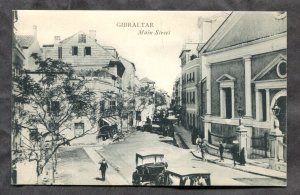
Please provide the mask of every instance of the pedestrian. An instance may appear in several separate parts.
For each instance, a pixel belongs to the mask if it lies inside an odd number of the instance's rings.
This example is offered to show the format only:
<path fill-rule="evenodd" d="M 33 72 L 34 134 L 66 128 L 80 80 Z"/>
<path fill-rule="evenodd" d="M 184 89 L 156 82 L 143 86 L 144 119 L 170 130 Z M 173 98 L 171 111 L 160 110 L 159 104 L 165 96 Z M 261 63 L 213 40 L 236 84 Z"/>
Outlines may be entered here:
<path fill-rule="evenodd" d="M 146 129 L 144 130 L 148 131 L 151 131 L 151 120 L 148 115 L 146 119 L 146 124 L 145 125 Z"/>
<path fill-rule="evenodd" d="M 102 179 L 104 181 L 105 181 L 105 177 L 106 171 L 108 167 L 107 163 L 106 162 L 104 158 L 102 161 L 103 162 L 99 162 L 100 166 L 99 170 L 101 171 Z"/>
<path fill-rule="evenodd" d="M 205 142 L 202 140 L 201 143 L 201 147 L 200 145 L 201 150 L 202 160 L 205 161 L 206 161 L 206 156 L 205 158 L 206 154 L 206 150 L 207 150 Z"/>
<path fill-rule="evenodd" d="M 222 141 L 220 141 L 219 144 L 219 148 L 220 158 L 220 162 L 223 161 L 224 162 L 223 154 L 224 150 L 224 146 Z"/>
<path fill-rule="evenodd" d="M 198 134 L 197 140 L 196 138 L 197 151 L 200 152 L 202 140 Z"/>
<path fill-rule="evenodd" d="M 240 153 L 240 165 L 245 166 L 246 162 L 245 157 L 245 151 L 244 147 L 243 147 Z"/>
<path fill-rule="evenodd" d="M 234 166 L 236 166 L 236 162 L 239 162 L 239 149 L 238 142 L 237 141 L 233 141 L 233 145 L 231 149 L 231 151 L 234 163 Z"/>
<path fill-rule="evenodd" d="M 150 126 L 151 122 L 151 118 L 150 120 L 149 116 L 147 116 L 146 120 L 146 124 L 147 122 Z"/>

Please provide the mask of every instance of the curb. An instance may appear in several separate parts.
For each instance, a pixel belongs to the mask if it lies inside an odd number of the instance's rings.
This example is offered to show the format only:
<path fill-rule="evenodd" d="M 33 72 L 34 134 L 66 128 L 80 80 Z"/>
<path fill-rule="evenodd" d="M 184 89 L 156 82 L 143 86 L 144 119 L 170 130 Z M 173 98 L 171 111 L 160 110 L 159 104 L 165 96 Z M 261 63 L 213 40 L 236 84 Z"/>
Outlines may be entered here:
<path fill-rule="evenodd" d="M 219 165 L 225 167 L 227 167 L 241 171 L 250 173 L 258 175 L 265 176 L 272 178 L 286 181 L 287 179 L 285 178 L 274 176 L 269 175 L 261 173 L 259 173 L 249 170 L 242 169 L 238 167 L 228 165 L 228 164 L 219 163 L 213 160 L 209 159 L 207 159 L 207 163 L 208 162 Z M 203 159 L 202 158 L 196 155 L 196 153 L 195 155 L 193 151 L 191 151 L 192 155 L 197 158 L 199 159 Z"/>
<path fill-rule="evenodd" d="M 114 171 L 118 173 L 121 178 L 129 184 L 127 185 L 130 185 L 130 181 L 127 180 L 123 175 L 118 172 L 120 172 L 119 167 L 115 165 L 115 164 L 110 161 L 107 160 L 108 159 L 110 158 L 106 158 L 106 156 L 101 153 L 98 152 L 94 149 L 93 149 L 100 157 L 106 159 L 107 161 L 107 165 L 108 164 L 112 167 Z M 113 183 L 112 185 L 114 185 Z"/>

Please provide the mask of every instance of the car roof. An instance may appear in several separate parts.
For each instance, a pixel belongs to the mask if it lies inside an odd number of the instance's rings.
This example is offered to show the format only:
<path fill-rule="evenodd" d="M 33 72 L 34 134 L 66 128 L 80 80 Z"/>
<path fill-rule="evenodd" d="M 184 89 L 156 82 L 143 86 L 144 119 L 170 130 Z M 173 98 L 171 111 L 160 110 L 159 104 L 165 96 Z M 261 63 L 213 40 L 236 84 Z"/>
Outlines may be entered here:
<path fill-rule="evenodd" d="M 136 156 L 139 157 L 144 158 L 142 157 L 156 156 L 160 156 L 164 157 L 164 154 L 162 153 L 157 152 L 143 151 L 138 151 L 140 152 L 136 152 Z"/>
<path fill-rule="evenodd" d="M 206 171 L 208 170 L 197 168 L 179 168 L 175 170 L 174 168 L 172 169 L 168 169 L 167 172 L 178 176 L 186 176 L 195 175 L 210 174 L 210 172 Z"/>

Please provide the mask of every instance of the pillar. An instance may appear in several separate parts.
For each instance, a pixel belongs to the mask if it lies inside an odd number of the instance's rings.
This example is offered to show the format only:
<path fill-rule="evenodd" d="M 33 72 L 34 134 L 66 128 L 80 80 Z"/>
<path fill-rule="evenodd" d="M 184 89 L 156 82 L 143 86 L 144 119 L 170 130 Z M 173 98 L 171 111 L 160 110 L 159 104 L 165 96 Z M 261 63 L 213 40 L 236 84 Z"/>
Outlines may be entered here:
<path fill-rule="evenodd" d="M 247 128 L 246 128 L 242 125 L 241 124 L 238 128 L 237 133 L 237 137 L 239 144 L 239 151 L 243 150 L 241 149 L 244 148 L 245 154 L 245 158 L 247 161 L 247 149 L 248 151 L 247 142 Z"/>
<path fill-rule="evenodd" d="M 251 86 L 251 56 L 246 56 L 244 57 L 245 75 L 245 105 L 246 109 L 245 114 L 246 117 L 252 117 L 252 103 Z"/>
<path fill-rule="evenodd" d="M 232 119 L 234 119 L 234 115 L 235 111 L 234 108 L 235 100 L 234 91 L 234 87 L 232 87 L 231 90 L 231 94 L 232 100 L 231 98 L 232 102 L 231 101 L 232 106 L 231 104 L 232 110 Z"/>
<path fill-rule="evenodd" d="M 209 138 L 209 134 L 211 131 L 211 123 L 209 122 L 205 122 L 204 127 L 205 127 L 204 130 L 204 140 L 208 142 Z"/>
<path fill-rule="evenodd" d="M 270 93 L 269 89 L 266 89 L 266 113 L 267 121 L 270 121 Z"/>
<path fill-rule="evenodd" d="M 207 78 L 206 87 L 207 85 L 206 107 L 206 118 L 205 125 L 204 138 L 207 142 L 208 141 L 209 131 L 211 131 L 211 123 L 210 119 L 211 111 L 211 64 L 209 63 L 206 64 L 207 71 L 207 75 L 206 80 Z"/>
<path fill-rule="evenodd" d="M 261 121 L 262 119 L 262 96 L 261 92 L 257 89 L 255 92 L 256 98 L 256 121 Z"/>
<path fill-rule="evenodd" d="M 283 135 L 279 128 L 279 122 L 277 118 L 275 116 L 274 123 L 274 127 L 270 133 L 270 138 L 271 148 L 270 154 L 272 159 L 273 157 L 275 162 L 279 162 L 283 161 L 283 144 L 282 146 L 283 140 Z"/>
<path fill-rule="evenodd" d="M 220 89 L 220 116 L 221 118 L 225 118 L 226 109 L 225 104 L 226 98 L 225 100 L 226 96 L 225 98 L 225 92 L 221 87 Z"/>
<path fill-rule="evenodd" d="M 206 65 L 207 69 L 207 80 L 206 84 L 207 88 L 207 114 L 210 115 L 211 113 L 211 64 L 207 63 Z"/>

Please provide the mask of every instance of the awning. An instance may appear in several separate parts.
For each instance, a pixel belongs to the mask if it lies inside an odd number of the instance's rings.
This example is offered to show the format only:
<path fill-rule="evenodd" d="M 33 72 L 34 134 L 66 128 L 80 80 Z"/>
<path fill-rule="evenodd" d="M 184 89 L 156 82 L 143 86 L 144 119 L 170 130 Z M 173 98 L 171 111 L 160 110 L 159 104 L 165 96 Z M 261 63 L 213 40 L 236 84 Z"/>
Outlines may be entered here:
<path fill-rule="evenodd" d="M 108 123 L 109 126 L 114 125 L 119 123 L 119 117 L 115 116 L 111 116 L 109 117 L 101 118 L 101 120 L 102 120 L 107 123 Z"/>

